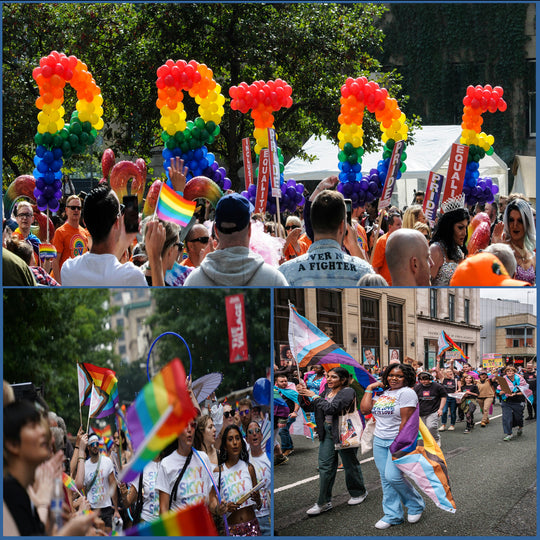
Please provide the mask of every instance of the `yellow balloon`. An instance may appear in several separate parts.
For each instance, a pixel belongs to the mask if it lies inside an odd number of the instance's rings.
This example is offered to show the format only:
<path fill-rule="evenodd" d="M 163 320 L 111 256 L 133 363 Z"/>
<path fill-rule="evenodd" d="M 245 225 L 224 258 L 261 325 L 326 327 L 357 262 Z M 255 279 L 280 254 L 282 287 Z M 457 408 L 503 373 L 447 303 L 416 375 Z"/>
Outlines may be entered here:
<path fill-rule="evenodd" d="M 38 129 L 38 133 L 43 134 L 47 132 L 47 126 L 45 124 L 39 123 L 38 126 L 37 131 Z"/>
<path fill-rule="evenodd" d="M 104 124 L 104 122 L 102 118 L 100 118 L 96 124 L 92 126 L 97 130 L 101 130 L 103 128 Z"/>

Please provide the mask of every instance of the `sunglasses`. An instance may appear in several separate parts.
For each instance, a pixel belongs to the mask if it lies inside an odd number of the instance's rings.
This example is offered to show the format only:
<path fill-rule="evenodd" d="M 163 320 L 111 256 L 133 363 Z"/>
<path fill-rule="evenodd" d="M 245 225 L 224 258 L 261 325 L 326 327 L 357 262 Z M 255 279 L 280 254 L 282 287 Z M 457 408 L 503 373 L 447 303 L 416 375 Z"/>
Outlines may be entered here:
<path fill-rule="evenodd" d="M 253 429 L 248 429 L 248 434 L 252 435 L 256 434 L 261 433 L 261 429 L 260 428 L 257 428 Z"/>
<path fill-rule="evenodd" d="M 228 411 L 224 412 L 224 416 L 225 418 L 234 417 L 235 413 L 235 410 L 230 410 L 232 411 Z"/>
<path fill-rule="evenodd" d="M 16 217 L 27 218 L 29 218 L 28 219 L 33 217 L 33 214 L 27 213 L 21 213 L 16 215 L 18 216 Z"/>
<path fill-rule="evenodd" d="M 94 448 L 98 447 L 98 443 L 93 443 L 89 445 L 88 444 L 89 448 Z"/>
<path fill-rule="evenodd" d="M 73 211 L 81 211 L 82 207 L 80 206 L 67 206 L 65 207 Z"/>
<path fill-rule="evenodd" d="M 247 410 L 239 411 L 239 415 L 242 416 L 246 416 L 250 413 L 250 409 L 245 409 Z"/>
<path fill-rule="evenodd" d="M 192 242 L 199 242 L 203 244 L 207 244 L 209 241 L 209 237 L 198 237 L 200 238 L 196 238 L 189 241 Z"/>
<path fill-rule="evenodd" d="M 287 230 L 290 230 L 298 228 L 301 228 L 297 225 L 288 225 L 290 226 L 285 226 L 286 231 Z"/>

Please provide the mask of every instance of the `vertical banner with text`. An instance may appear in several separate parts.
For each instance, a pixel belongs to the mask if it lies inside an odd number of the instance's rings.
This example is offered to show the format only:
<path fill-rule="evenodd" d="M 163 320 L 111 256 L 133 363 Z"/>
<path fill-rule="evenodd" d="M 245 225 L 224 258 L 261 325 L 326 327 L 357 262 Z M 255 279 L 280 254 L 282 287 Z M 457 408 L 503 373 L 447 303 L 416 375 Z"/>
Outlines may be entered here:
<path fill-rule="evenodd" d="M 278 153 L 277 148 L 277 143 L 275 130 L 272 128 L 268 128 L 268 140 L 270 155 L 271 184 L 272 186 L 272 196 L 275 197 L 281 198 L 280 179 L 280 169 Z"/>
<path fill-rule="evenodd" d="M 401 155 L 403 152 L 405 145 L 404 140 L 395 142 L 391 156 L 388 170 L 378 208 L 381 209 L 390 206 L 390 202 L 398 172 L 401 165 Z"/>
<path fill-rule="evenodd" d="M 256 197 L 254 213 L 261 213 L 265 212 L 266 208 L 268 194 L 268 190 L 270 178 L 270 162 L 269 149 L 263 148 L 260 153 L 259 160 L 259 167 L 258 176 Z"/>
<path fill-rule="evenodd" d="M 229 340 L 229 347 L 230 363 L 235 363 L 249 360 L 248 356 L 247 335 L 245 312 L 244 303 L 244 298 L 243 294 L 238 294 L 225 297 L 227 321 Z"/>
<path fill-rule="evenodd" d="M 250 141 L 249 137 L 242 139 L 243 161 L 244 166 L 245 186 L 246 192 L 249 188 L 249 186 L 253 184 L 253 166 L 251 158 L 251 154 Z"/>
<path fill-rule="evenodd" d="M 441 193 L 445 177 L 432 171 L 430 172 L 422 209 L 432 228 L 433 228 L 436 218 L 440 200 Z"/>
<path fill-rule="evenodd" d="M 452 146 L 443 196 L 441 200 L 441 205 L 447 200 L 462 194 L 466 170 L 469 148 L 468 146 L 455 143 Z"/>

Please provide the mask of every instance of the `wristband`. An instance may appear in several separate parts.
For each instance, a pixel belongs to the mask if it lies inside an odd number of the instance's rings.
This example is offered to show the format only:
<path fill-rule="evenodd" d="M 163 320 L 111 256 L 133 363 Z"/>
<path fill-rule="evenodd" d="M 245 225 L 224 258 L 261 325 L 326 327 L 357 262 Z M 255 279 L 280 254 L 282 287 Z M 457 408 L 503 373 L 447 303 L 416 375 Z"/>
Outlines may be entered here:
<path fill-rule="evenodd" d="M 75 446 L 74 449 L 79 449 L 79 447 L 77 446 Z"/>
<path fill-rule="evenodd" d="M 365 390 L 365 393 L 371 393 L 372 395 L 373 391 L 374 390 Z"/>
<path fill-rule="evenodd" d="M 85 460 L 85 458 L 83 457 L 78 457 L 78 460 Z"/>

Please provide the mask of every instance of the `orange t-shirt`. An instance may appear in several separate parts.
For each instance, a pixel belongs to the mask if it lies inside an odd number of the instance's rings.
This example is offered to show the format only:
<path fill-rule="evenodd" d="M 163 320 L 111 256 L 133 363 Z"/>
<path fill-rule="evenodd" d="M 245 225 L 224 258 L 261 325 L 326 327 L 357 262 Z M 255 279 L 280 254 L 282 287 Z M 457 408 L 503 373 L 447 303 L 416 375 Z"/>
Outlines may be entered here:
<path fill-rule="evenodd" d="M 374 257 L 373 255 L 372 265 L 375 271 L 377 272 L 387 281 L 388 285 L 392 285 L 390 274 L 385 255 L 386 244 L 388 239 L 389 233 L 386 233 L 380 237 L 375 246 Z M 378 267 L 381 270 L 377 270 Z"/>
<path fill-rule="evenodd" d="M 90 234 L 87 230 L 80 226 L 76 229 L 67 222 L 55 230 L 55 234 L 52 242 L 56 249 L 60 269 L 68 258 L 73 258 L 83 254 L 88 251 L 88 246 L 90 238 Z"/>
<path fill-rule="evenodd" d="M 312 243 L 306 233 L 304 233 L 299 236 L 298 243 L 300 247 L 300 252 L 298 253 L 296 252 L 291 244 L 288 245 L 283 254 L 286 261 L 290 260 L 304 254 L 308 251 L 309 247 Z"/>

